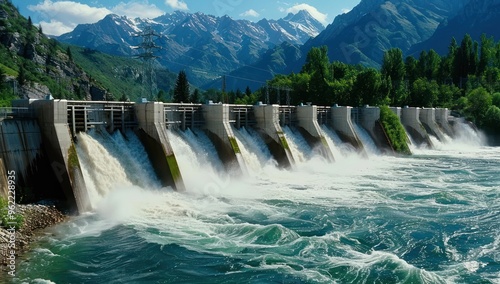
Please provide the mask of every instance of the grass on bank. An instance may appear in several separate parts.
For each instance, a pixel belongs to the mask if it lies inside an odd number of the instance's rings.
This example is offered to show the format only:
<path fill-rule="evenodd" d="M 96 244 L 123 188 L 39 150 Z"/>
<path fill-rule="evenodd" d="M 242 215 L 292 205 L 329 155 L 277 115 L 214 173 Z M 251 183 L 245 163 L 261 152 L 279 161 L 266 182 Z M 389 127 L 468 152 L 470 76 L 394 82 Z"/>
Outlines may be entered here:
<path fill-rule="evenodd" d="M 0 218 L 1 226 L 5 228 L 9 228 L 11 226 L 10 222 L 12 222 L 15 224 L 14 226 L 16 230 L 20 228 L 21 228 L 24 222 L 24 218 L 21 214 L 17 214 L 9 215 L 8 201 L 4 198 L 2 198 L 4 197 L 0 198 Z M 12 220 L 11 218 L 12 215 Z"/>

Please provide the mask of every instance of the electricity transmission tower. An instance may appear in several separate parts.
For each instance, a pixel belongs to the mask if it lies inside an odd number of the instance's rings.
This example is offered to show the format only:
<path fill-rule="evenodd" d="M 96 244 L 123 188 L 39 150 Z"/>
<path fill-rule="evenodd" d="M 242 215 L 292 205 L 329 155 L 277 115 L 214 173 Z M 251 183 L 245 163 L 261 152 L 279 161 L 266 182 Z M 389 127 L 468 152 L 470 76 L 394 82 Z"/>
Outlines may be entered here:
<path fill-rule="evenodd" d="M 154 66 L 155 59 L 159 56 L 154 55 L 155 51 L 162 48 L 156 45 L 154 41 L 157 38 L 161 36 L 153 30 L 151 26 L 147 26 L 142 32 L 136 35 L 138 37 L 142 37 L 142 42 L 137 48 L 143 52 L 136 56 L 143 61 L 143 87 L 143 97 L 147 97 L 151 101 L 155 101 L 157 92 L 157 83 L 156 74 Z"/>

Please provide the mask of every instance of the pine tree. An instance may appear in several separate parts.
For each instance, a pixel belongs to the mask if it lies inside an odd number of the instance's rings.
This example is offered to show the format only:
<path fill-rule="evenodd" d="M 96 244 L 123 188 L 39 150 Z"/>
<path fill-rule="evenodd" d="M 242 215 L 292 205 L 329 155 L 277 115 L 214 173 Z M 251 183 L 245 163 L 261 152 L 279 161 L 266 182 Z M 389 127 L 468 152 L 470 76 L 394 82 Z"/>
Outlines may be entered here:
<path fill-rule="evenodd" d="M 0 67 L 0 92 L 4 89 L 5 85 L 6 74 L 3 68 Z"/>
<path fill-rule="evenodd" d="M 457 50 L 454 62 L 453 63 L 453 75 L 454 83 L 462 87 L 463 87 L 463 79 L 467 79 L 470 74 L 476 74 L 477 66 L 478 58 L 477 60 L 478 47 L 477 42 L 474 42 L 469 34 L 466 34 L 463 39 L 460 46 Z"/>
<path fill-rule="evenodd" d="M 196 103 L 200 103 L 201 99 L 199 90 L 197 89 L 196 88 L 193 92 L 193 94 L 191 96 L 191 102 Z"/>
<path fill-rule="evenodd" d="M 177 78 L 176 84 L 174 90 L 174 102 L 179 103 L 184 102 L 182 103 L 186 103 L 190 102 L 190 94 L 189 85 L 185 71 L 180 71 Z"/>
<path fill-rule="evenodd" d="M 72 54 L 70 47 L 67 47 L 66 52 L 68 56 L 70 61 L 74 60 L 73 59 Z"/>
<path fill-rule="evenodd" d="M 249 86 L 247 86 L 245 91 L 245 95 L 249 97 L 251 97 L 249 96 L 253 93 L 252 92 Z"/>
<path fill-rule="evenodd" d="M 20 66 L 20 67 L 17 79 L 18 83 L 20 86 L 24 85 L 24 84 L 26 80 L 25 68 L 22 66 Z"/>

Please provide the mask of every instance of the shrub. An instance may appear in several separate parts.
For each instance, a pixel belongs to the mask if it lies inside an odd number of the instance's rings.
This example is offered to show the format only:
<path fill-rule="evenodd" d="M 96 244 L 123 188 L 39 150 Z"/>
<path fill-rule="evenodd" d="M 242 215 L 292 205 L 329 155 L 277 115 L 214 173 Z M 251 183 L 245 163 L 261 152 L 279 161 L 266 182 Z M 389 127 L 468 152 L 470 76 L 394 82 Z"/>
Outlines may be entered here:
<path fill-rule="evenodd" d="M 384 129 L 393 148 L 395 152 L 407 155 L 411 155 L 410 149 L 408 145 L 408 139 L 405 130 L 396 114 L 390 110 L 388 106 L 380 106 L 380 120 Z"/>
<path fill-rule="evenodd" d="M 10 222 L 11 222 L 15 223 L 14 228 L 15 226 L 16 230 L 20 228 L 22 225 L 24 221 L 24 217 L 20 214 L 16 214 L 12 215 L 13 219 L 9 217 L 11 217 L 11 215 L 9 215 L 8 208 L 8 204 L 7 200 L 4 199 L 6 198 L 0 198 L 0 218 L 1 226 L 4 227 L 10 227 Z"/>

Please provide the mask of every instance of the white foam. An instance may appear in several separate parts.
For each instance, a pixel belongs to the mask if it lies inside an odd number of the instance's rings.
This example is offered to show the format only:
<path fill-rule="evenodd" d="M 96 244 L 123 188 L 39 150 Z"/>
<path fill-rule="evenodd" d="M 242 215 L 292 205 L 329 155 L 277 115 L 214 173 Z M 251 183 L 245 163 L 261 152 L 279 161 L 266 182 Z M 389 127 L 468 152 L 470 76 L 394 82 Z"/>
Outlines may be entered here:
<path fill-rule="evenodd" d="M 154 173 L 152 166 L 142 145 L 133 132 L 128 134 L 131 140 L 127 141 L 120 133 L 115 133 L 113 137 L 108 134 L 104 131 L 93 131 L 89 134 L 85 133 L 78 133 L 77 151 L 84 178 L 89 194 L 91 204 L 94 209 L 97 208 L 100 200 L 112 191 L 136 185 L 145 188 L 160 188 L 161 186 Z"/>
<path fill-rule="evenodd" d="M 283 129 L 287 141 L 293 156 L 297 159 L 296 163 L 304 162 L 311 158 L 312 154 L 312 150 L 305 140 L 301 135 L 301 134 L 296 131 L 292 131 L 291 127 L 285 126 Z"/>

